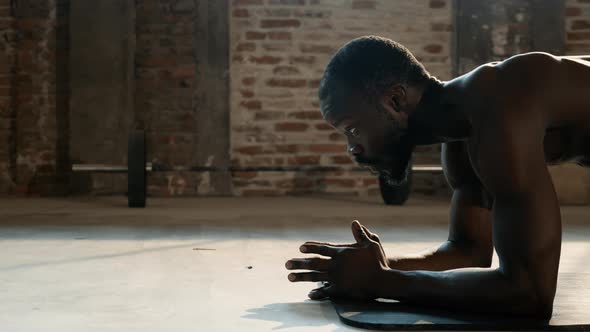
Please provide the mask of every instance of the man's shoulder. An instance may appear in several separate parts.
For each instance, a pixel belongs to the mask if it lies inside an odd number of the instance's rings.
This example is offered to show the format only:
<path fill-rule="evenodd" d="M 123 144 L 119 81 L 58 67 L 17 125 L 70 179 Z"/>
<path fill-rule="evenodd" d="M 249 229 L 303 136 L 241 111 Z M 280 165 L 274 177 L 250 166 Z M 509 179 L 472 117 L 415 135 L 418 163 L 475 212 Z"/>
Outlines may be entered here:
<path fill-rule="evenodd" d="M 531 52 L 512 56 L 504 60 L 491 62 L 484 64 L 449 82 L 449 86 L 461 89 L 463 94 L 478 96 L 485 99 L 486 96 L 497 99 L 498 94 L 509 95 L 525 95 L 527 90 L 532 88 L 531 83 L 542 82 L 541 76 L 547 75 L 554 70 L 559 63 L 560 59 L 548 53 L 540 52 Z"/>
<path fill-rule="evenodd" d="M 549 53 L 543 52 L 530 52 L 514 55 L 504 60 L 496 62 L 496 67 L 503 70 L 512 70 L 527 69 L 533 67 L 538 69 L 538 66 L 550 65 L 558 63 L 560 61 L 559 58 Z"/>

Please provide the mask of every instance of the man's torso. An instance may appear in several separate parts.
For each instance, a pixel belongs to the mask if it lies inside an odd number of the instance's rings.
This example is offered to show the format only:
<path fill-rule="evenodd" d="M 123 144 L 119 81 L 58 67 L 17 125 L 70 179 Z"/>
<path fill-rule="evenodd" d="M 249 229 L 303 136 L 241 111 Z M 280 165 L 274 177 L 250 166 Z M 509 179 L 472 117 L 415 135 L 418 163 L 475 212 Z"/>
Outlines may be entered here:
<path fill-rule="evenodd" d="M 516 116 L 527 118 L 542 117 L 545 132 L 543 144 L 546 163 L 551 164 L 571 161 L 590 168 L 590 56 L 554 57 L 547 54 L 533 53 L 520 55 L 501 62 L 496 62 L 485 65 L 451 82 L 451 88 L 466 96 L 465 108 L 474 124 L 472 137 L 466 142 L 472 164 L 478 153 L 486 153 L 486 151 L 478 151 L 478 140 L 480 133 L 489 122 L 490 117 L 503 117 L 510 118 L 513 114 L 502 114 L 502 107 L 490 108 L 491 100 L 502 100 L 502 104 L 509 105 L 511 98 L 523 105 L 522 114 Z M 513 72 L 510 79 L 499 78 L 509 71 Z"/>

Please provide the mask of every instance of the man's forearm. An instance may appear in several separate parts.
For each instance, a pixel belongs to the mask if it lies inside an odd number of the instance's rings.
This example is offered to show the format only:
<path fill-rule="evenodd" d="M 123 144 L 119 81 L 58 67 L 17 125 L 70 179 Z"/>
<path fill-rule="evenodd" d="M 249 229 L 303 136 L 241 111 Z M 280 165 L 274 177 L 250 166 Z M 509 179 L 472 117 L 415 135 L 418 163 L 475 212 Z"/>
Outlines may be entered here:
<path fill-rule="evenodd" d="M 423 252 L 419 254 L 388 258 L 389 267 L 393 269 L 406 271 L 413 270 L 441 271 L 467 267 L 489 267 L 491 264 L 491 258 L 465 246 L 461 246 L 450 241 L 446 241 L 437 249 Z"/>
<path fill-rule="evenodd" d="M 540 303 L 530 285 L 516 282 L 514 278 L 509 278 L 498 269 L 484 268 L 464 268 L 446 271 L 403 271 L 390 269 L 383 272 L 376 284 L 376 297 L 393 299 L 414 304 L 436 306 L 455 309 L 491 313 L 491 312 L 530 315 L 540 318 L 547 318 L 551 316 L 552 303 Z"/>

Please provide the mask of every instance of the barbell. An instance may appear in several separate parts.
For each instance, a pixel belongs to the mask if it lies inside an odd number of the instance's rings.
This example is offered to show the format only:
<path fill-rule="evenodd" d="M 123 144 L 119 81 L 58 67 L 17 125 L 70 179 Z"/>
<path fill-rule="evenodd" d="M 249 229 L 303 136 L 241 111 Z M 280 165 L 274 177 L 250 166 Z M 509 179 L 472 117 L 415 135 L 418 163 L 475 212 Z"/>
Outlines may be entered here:
<path fill-rule="evenodd" d="M 307 166 L 213 166 L 173 166 L 146 161 L 145 132 L 141 130 L 134 130 L 129 134 L 128 147 L 128 166 L 99 164 L 72 164 L 72 172 L 115 173 L 128 173 L 128 207 L 145 207 L 147 194 L 147 172 L 154 172 L 316 172 L 339 171 L 367 171 L 367 168 L 348 166 L 319 166 L 315 165 Z M 383 178 L 379 178 L 380 191 L 385 204 L 402 205 L 407 199 L 411 189 L 411 173 L 406 183 L 396 186 L 388 184 Z M 412 165 L 411 172 L 441 172 L 443 168 L 439 165 Z"/>

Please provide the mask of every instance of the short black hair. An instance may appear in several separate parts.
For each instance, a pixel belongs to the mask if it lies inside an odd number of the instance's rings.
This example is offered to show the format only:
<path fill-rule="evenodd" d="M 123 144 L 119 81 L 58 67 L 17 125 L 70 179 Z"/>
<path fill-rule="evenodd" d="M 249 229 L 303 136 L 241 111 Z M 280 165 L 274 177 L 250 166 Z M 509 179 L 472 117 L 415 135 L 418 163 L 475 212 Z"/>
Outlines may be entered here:
<path fill-rule="evenodd" d="M 340 91 L 340 93 L 347 94 L 352 89 L 356 90 L 360 89 L 365 97 L 372 97 L 394 84 L 402 84 L 415 85 L 427 81 L 431 76 L 421 63 L 411 53 L 406 47 L 392 40 L 377 36 L 364 36 L 352 40 L 340 48 L 331 59 L 327 66 L 320 84 L 319 93 L 320 100 L 324 101 L 338 90 L 346 89 L 348 92 Z"/>

